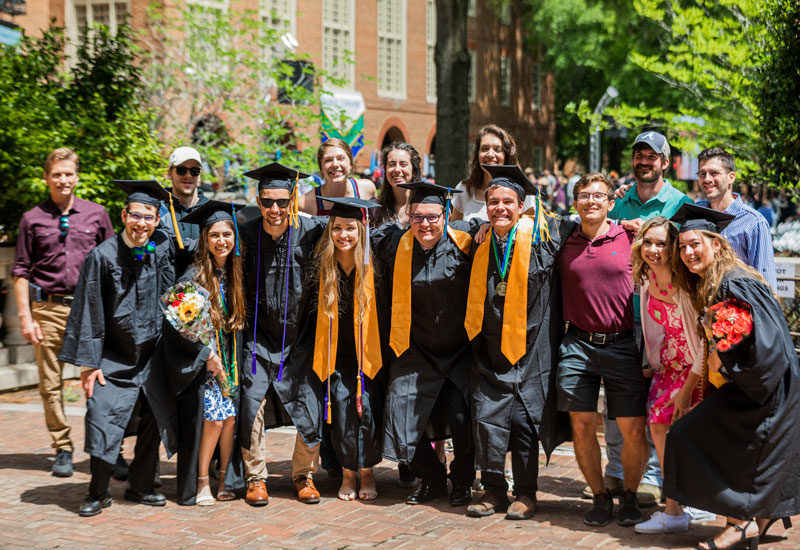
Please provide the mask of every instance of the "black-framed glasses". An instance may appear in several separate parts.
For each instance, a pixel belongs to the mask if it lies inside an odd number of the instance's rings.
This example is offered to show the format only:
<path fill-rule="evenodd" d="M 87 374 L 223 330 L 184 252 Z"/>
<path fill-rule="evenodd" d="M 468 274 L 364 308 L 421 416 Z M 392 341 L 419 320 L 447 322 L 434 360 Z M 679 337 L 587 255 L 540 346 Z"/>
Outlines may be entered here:
<path fill-rule="evenodd" d="M 411 222 L 415 224 L 422 224 L 426 220 L 432 225 L 438 222 L 442 215 L 443 214 L 431 214 L 427 215 L 415 214 L 410 216 Z"/>
<path fill-rule="evenodd" d="M 59 227 L 62 237 L 66 237 L 69 230 L 69 219 L 68 215 L 62 215 L 59 220 Z"/>
<path fill-rule="evenodd" d="M 275 203 L 280 208 L 285 208 L 289 206 L 290 200 L 289 198 L 271 199 L 273 198 L 259 198 L 260 202 L 263 207 L 267 209 L 271 208 Z"/>
<path fill-rule="evenodd" d="M 191 167 L 191 168 L 183 166 L 175 166 L 176 171 L 179 176 L 184 176 L 188 171 L 193 178 L 199 176 L 202 170 L 200 167 Z"/>

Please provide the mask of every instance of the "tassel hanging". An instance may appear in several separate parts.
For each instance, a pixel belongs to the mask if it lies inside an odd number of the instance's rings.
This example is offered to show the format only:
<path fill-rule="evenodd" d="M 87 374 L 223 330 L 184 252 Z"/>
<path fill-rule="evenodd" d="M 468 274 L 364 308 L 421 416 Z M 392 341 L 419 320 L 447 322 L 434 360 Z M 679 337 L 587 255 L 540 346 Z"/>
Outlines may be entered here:
<path fill-rule="evenodd" d="M 169 193 L 169 207 L 172 221 L 178 245 L 180 249 L 184 249 L 184 247 L 176 217 L 173 202 L 173 197 L 172 193 Z"/>

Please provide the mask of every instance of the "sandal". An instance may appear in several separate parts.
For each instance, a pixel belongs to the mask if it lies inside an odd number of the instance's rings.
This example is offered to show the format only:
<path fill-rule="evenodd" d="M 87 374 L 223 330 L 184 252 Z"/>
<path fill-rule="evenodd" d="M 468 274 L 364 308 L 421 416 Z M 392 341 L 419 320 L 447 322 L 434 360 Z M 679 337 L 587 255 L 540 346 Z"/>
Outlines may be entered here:
<path fill-rule="evenodd" d="M 758 550 L 759 536 L 758 534 L 751 537 L 746 537 L 746 529 L 753 523 L 753 519 L 742 525 L 738 525 L 727 521 L 726 527 L 732 527 L 741 533 L 739 540 L 724 548 L 719 548 L 716 544 L 714 538 L 704 541 L 708 548 L 706 549 L 698 545 L 697 548 L 700 550 L 729 550 L 738 547 L 740 544 L 749 542 L 749 550 Z"/>
<path fill-rule="evenodd" d="M 219 484 L 222 488 L 218 490 L 216 499 L 219 501 L 229 501 L 233 500 L 237 497 L 234 492 L 224 489 L 224 483 L 226 471 L 225 469 L 220 469 L 218 474 Z"/>
<path fill-rule="evenodd" d="M 210 486 L 207 482 L 201 489 L 199 489 L 196 495 L 196 505 L 201 506 L 209 506 L 213 505 L 215 500 L 211 492 Z M 209 477 L 208 475 L 204 476 L 198 476 L 198 482 L 203 481 L 208 481 Z"/>
<path fill-rule="evenodd" d="M 778 535 L 767 535 L 767 533 L 773 524 L 774 524 L 778 521 L 782 521 L 784 528 L 788 530 L 792 527 L 791 519 L 788 517 L 784 517 L 782 518 L 776 518 L 770 519 L 763 529 L 760 532 L 759 537 L 760 539 L 764 538 L 768 536 L 771 538 L 778 538 Z"/>
<path fill-rule="evenodd" d="M 372 488 L 367 488 L 366 490 L 361 487 L 363 480 L 363 476 L 359 474 L 359 491 L 358 496 L 359 500 L 368 501 L 374 500 L 378 498 L 376 483 L 373 473 L 370 468 L 368 476 L 372 478 Z"/>

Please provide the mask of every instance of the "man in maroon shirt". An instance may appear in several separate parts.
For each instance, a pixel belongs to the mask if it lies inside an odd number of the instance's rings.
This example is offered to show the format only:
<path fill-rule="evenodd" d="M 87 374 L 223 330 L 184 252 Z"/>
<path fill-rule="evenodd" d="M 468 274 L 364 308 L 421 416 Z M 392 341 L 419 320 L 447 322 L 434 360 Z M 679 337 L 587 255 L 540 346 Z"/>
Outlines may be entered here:
<path fill-rule="evenodd" d="M 582 225 L 566 240 L 558 259 L 563 291 L 563 316 L 568 328 L 561 346 L 557 380 L 559 410 L 570 412 L 576 459 L 594 495 L 594 506 L 584 515 L 586 525 L 601 526 L 608 524 L 612 514 L 613 502 L 603 483 L 600 450 L 596 434 L 598 418 L 597 407 L 600 383 L 604 384 L 609 416 L 616 419 L 623 436 L 622 461 L 625 477 L 618 518 L 619 525 L 630 526 L 643 520 L 637 501 L 636 490 L 643 473 L 648 450 L 645 435 L 645 410 L 647 391 L 634 338 L 633 287 L 631 261 L 632 234 L 608 220 L 608 214 L 614 205 L 614 187 L 601 173 L 584 175 L 575 185 L 573 194 Z"/>
<path fill-rule="evenodd" d="M 62 378 L 63 364 L 58 360 L 73 294 L 84 260 L 94 247 L 114 234 L 107 211 L 98 204 L 75 197 L 75 189 L 78 183 L 78 157 L 71 149 L 59 148 L 49 154 L 44 165 L 44 179 L 49 188 L 50 198 L 24 214 L 20 223 L 15 260 L 12 272 L 19 318 L 23 337 L 34 346 L 39 374 L 39 390 L 44 406 L 46 423 L 52 437 L 56 454 L 53 475 L 66 478 L 73 474 L 72 458 L 73 444 L 70 438 L 70 428 L 64 413 L 62 399 L 63 382 Z"/>

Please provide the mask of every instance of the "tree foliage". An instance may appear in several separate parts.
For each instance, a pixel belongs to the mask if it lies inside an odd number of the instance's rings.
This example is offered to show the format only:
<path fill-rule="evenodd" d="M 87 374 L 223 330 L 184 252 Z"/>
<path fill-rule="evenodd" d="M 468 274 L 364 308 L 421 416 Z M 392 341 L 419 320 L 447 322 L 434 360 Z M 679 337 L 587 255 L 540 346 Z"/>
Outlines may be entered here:
<path fill-rule="evenodd" d="M 5 183 L 0 198 L 0 232 L 4 238 L 13 239 L 21 214 L 49 196 L 42 176 L 44 159 L 56 147 L 71 147 L 80 157 L 80 182 L 76 194 L 104 205 L 115 221 L 124 195 L 111 182 L 115 179 L 132 179 L 152 176 L 160 162 L 159 145 L 147 128 L 151 115 L 142 103 L 141 84 L 130 28 L 124 27 L 113 37 L 104 26 L 92 29 L 78 47 L 71 70 L 64 70 L 65 41 L 62 30 L 53 26 L 40 38 L 24 37 L 19 45 L 0 49 L 0 94 L 5 99 L 0 104 L 0 178 Z"/>

